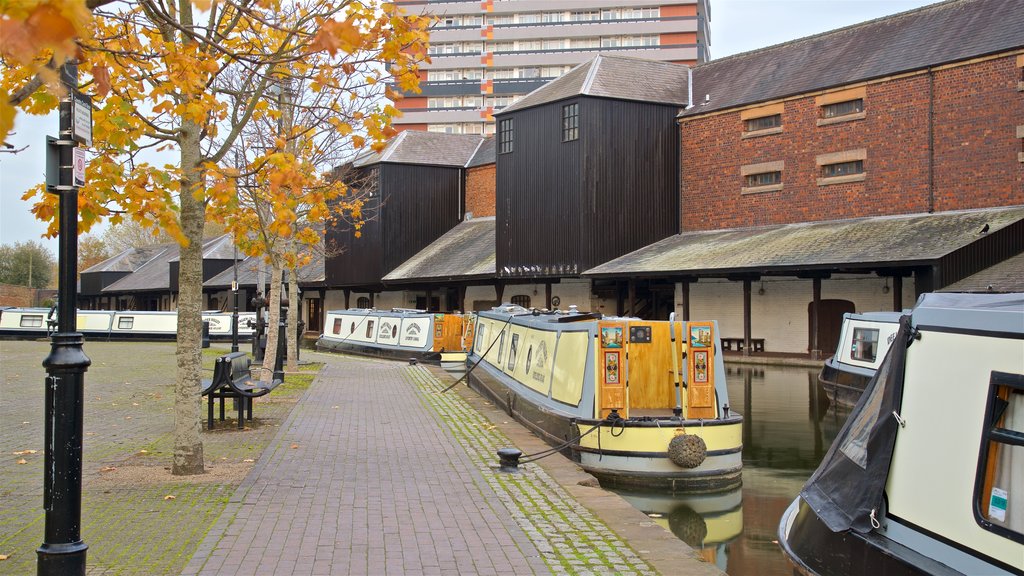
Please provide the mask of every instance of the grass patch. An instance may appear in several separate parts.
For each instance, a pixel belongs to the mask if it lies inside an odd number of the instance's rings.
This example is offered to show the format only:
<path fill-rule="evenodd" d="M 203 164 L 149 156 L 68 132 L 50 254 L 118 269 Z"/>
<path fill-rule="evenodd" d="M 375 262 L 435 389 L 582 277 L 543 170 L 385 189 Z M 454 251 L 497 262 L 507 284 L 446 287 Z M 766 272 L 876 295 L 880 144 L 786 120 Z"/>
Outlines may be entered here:
<path fill-rule="evenodd" d="M 311 363 L 307 364 L 302 364 L 298 367 L 301 373 L 290 373 L 286 374 L 284 383 L 290 390 L 301 391 L 308 389 L 312 383 L 315 377 L 323 367 L 324 363 Z"/>

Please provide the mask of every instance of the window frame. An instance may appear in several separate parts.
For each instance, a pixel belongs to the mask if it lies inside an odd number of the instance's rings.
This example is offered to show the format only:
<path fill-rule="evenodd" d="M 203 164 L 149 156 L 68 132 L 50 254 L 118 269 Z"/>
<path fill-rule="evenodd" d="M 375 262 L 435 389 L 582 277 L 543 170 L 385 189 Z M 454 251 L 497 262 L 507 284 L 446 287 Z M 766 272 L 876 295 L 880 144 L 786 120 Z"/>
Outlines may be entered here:
<path fill-rule="evenodd" d="M 820 167 L 819 179 L 833 179 L 857 176 L 866 173 L 863 159 L 854 159 L 845 161 L 823 164 Z M 838 166 L 854 165 L 854 171 L 848 172 L 839 172 Z"/>
<path fill-rule="evenodd" d="M 508 154 L 514 152 L 514 118 L 503 118 L 498 121 L 498 154 Z"/>
<path fill-rule="evenodd" d="M 511 297 L 510 304 L 522 306 L 524 308 L 529 309 L 531 304 L 531 299 L 529 295 L 516 295 Z M 525 301 L 525 305 L 521 303 Z"/>
<path fill-rule="evenodd" d="M 579 139 L 579 102 L 573 102 L 562 106 L 562 135 L 561 139 L 562 143 L 576 141 Z"/>
<path fill-rule="evenodd" d="M 995 414 L 998 387 L 1008 387 L 1012 395 L 1017 390 L 1024 391 L 1024 374 L 1007 373 L 993 370 L 990 374 L 985 411 L 982 429 L 974 489 L 972 495 L 972 510 L 976 522 L 983 529 L 1018 543 L 1024 543 L 1024 533 L 993 523 L 982 514 L 980 498 L 985 487 L 990 449 L 992 442 L 999 442 L 1003 445 L 1024 447 L 1024 433 L 996 426 L 992 419 Z"/>
<path fill-rule="evenodd" d="M 744 132 L 749 134 L 754 133 L 763 133 L 769 130 L 776 130 L 781 131 L 782 125 L 782 113 L 778 113 L 755 117 L 744 120 Z M 758 126 L 755 124 L 761 121 L 767 120 L 769 119 L 776 119 L 776 122 L 766 126 Z"/>
<path fill-rule="evenodd" d="M 744 188 L 750 189 L 753 188 L 761 188 L 771 186 L 782 185 L 782 170 L 771 170 L 773 171 L 758 172 L 744 176 Z M 757 182 L 758 177 L 766 175 L 775 175 L 770 182 Z"/>

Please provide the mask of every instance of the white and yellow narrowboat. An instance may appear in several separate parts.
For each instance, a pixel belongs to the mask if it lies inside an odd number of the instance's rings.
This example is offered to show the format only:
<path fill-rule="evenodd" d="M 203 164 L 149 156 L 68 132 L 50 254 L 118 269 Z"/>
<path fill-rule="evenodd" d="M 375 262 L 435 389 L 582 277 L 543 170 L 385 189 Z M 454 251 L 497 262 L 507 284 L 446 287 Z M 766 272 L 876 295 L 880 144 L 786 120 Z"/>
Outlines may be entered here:
<path fill-rule="evenodd" d="M 464 362 L 466 358 L 466 342 L 471 342 L 473 325 L 463 314 L 431 313 L 423 310 L 397 309 L 387 310 L 365 309 L 352 309 L 326 312 L 325 332 L 317 340 L 317 348 L 321 350 L 352 353 L 361 355 L 432 362 L 451 361 Z"/>
<path fill-rule="evenodd" d="M 551 445 L 561 447 L 606 486 L 647 487 L 677 491 L 722 491 L 741 485 L 742 416 L 730 410 L 717 322 L 646 321 L 633 318 L 603 318 L 598 314 L 542 313 L 515 306 L 505 306 L 478 313 L 471 362 L 480 364 L 469 374 L 469 385 L 491 399 Z"/>

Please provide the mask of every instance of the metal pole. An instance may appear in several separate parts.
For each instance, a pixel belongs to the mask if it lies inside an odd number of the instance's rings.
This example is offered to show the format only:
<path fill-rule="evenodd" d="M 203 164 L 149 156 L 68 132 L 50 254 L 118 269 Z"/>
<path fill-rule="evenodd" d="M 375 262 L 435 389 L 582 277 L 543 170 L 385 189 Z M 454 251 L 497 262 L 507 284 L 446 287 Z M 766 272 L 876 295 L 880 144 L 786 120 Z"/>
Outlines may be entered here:
<path fill-rule="evenodd" d="M 232 337 L 231 352 L 239 352 L 238 339 L 238 322 L 239 318 L 238 301 L 238 287 L 237 264 L 237 246 L 234 247 L 233 272 L 234 276 L 232 285 L 233 299 L 232 328 Z"/>
<path fill-rule="evenodd" d="M 72 169 L 74 142 L 72 138 L 73 91 L 77 88 L 78 76 L 77 63 L 68 62 L 62 67 L 61 75 L 69 94 L 60 102 L 59 165 L 59 220 L 58 331 L 51 336 L 51 353 L 42 361 L 48 375 L 45 380 L 44 541 L 37 551 L 37 575 L 42 576 L 84 576 L 86 572 L 86 552 L 88 547 L 81 539 L 81 500 L 84 375 L 91 362 L 83 350 L 84 335 L 77 332 L 76 317 L 77 287 L 77 260 L 78 190 L 74 185 Z"/>

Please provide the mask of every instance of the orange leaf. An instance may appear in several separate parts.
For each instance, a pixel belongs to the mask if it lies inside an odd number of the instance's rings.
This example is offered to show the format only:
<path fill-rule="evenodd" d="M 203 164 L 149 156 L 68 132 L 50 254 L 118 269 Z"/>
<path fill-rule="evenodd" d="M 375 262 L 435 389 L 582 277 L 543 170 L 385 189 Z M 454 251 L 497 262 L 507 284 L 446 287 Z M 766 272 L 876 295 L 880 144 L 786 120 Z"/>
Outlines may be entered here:
<path fill-rule="evenodd" d="M 94 65 L 91 72 L 96 85 L 97 94 L 102 97 L 106 96 L 110 91 L 111 87 L 110 82 L 110 74 L 108 68 L 104 66 Z"/>

